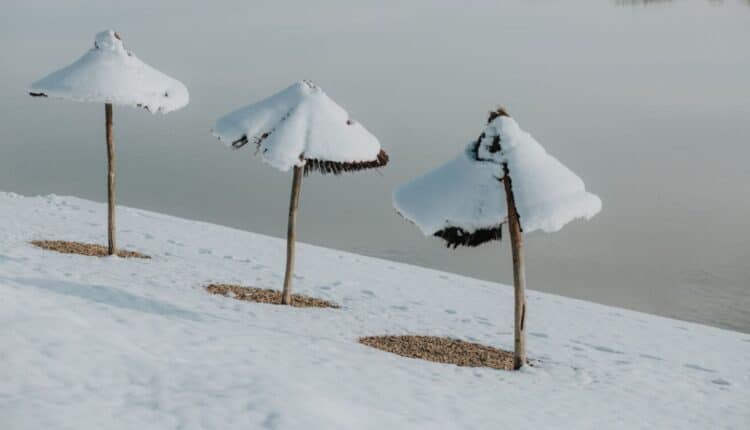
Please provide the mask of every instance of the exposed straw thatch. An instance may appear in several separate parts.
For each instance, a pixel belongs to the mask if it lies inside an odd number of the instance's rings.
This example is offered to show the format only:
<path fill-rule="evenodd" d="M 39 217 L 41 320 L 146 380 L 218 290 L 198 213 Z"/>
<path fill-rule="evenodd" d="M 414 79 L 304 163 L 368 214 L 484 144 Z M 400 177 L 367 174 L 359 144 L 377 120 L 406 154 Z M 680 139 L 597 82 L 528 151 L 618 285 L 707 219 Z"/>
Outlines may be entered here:
<path fill-rule="evenodd" d="M 253 142 L 259 149 L 262 142 L 267 138 L 275 131 L 275 127 L 268 131 L 263 133 L 259 136 L 253 136 Z M 231 145 L 233 149 L 239 149 L 245 146 L 249 141 L 248 135 L 244 134 L 238 139 L 232 142 Z M 289 118 L 292 112 L 293 111 L 289 111 L 281 118 L 280 122 L 282 122 Z"/>
<path fill-rule="evenodd" d="M 495 110 L 489 112 L 487 123 L 489 124 L 496 118 L 501 116 L 510 117 L 510 116 L 507 112 L 503 107 L 499 107 Z"/>
<path fill-rule="evenodd" d="M 242 135 L 240 138 L 232 142 L 231 143 L 231 147 L 234 149 L 239 149 L 245 146 L 249 141 L 247 137 L 247 135 Z"/>
<path fill-rule="evenodd" d="M 389 157 L 385 151 L 381 149 L 375 160 L 352 162 L 338 162 L 314 159 L 307 159 L 304 168 L 304 174 L 307 175 L 312 172 L 317 171 L 323 174 L 331 174 L 338 175 L 343 173 L 382 167 L 388 163 Z"/>
<path fill-rule="evenodd" d="M 476 161 L 491 161 L 493 160 L 487 160 L 479 157 L 478 152 L 479 146 L 481 142 L 486 136 L 484 131 L 478 138 L 475 142 L 472 148 L 471 153 Z M 511 117 L 504 108 L 500 107 L 495 110 L 489 112 L 488 117 L 487 124 L 489 124 L 495 119 L 502 116 Z M 490 153 L 495 153 L 500 151 L 501 147 L 500 142 L 501 140 L 499 136 L 495 136 L 492 142 L 488 148 L 487 148 Z"/>
<path fill-rule="evenodd" d="M 446 246 L 454 249 L 459 246 L 476 247 L 489 241 L 502 239 L 502 226 L 505 222 L 501 222 L 494 226 L 478 229 L 470 233 L 459 227 L 449 227 L 434 233 L 434 236 L 441 238 L 446 241 Z M 475 142 L 470 151 L 476 161 L 491 161 L 480 158 L 478 154 L 479 145 L 486 135 L 482 133 Z M 495 110 L 489 112 L 487 122 L 488 124 L 498 117 L 502 116 L 511 117 L 504 108 L 500 107 Z M 500 137 L 496 136 L 488 149 L 492 153 L 500 151 Z"/>
<path fill-rule="evenodd" d="M 434 233 L 434 236 L 441 238 L 446 241 L 446 246 L 454 249 L 459 246 L 476 247 L 484 243 L 494 240 L 502 240 L 502 223 L 492 228 L 482 228 L 469 233 L 462 229 L 457 227 L 449 227 Z"/>
<path fill-rule="evenodd" d="M 346 162 L 342 162 L 316 159 L 305 159 L 304 174 L 306 176 L 316 171 L 322 174 L 331 174 L 338 175 L 345 173 L 382 167 L 388 163 L 389 157 L 387 153 L 381 149 L 374 160 Z M 246 134 L 231 143 L 232 149 L 239 149 L 247 145 L 250 141 Z M 253 142 L 259 148 L 262 141 L 266 139 L 274 130 L 253 138 Z"/>

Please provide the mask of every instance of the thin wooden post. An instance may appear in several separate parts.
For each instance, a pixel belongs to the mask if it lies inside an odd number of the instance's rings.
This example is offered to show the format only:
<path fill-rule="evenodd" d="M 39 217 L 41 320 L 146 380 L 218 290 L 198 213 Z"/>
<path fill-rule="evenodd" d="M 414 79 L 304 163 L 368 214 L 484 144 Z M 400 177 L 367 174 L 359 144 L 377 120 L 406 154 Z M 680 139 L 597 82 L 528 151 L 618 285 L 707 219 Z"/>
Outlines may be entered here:
<path fill-rule="evenodd" d="M 115 155 L 113 133 L 113 115 L 112 104 L 106 102 L 105 107 L 106 135 L 108 166 L 108 254 L 113 256 L 116 252 L 115 225 Z"/>
<path fill-rule="evenodd" d="M 508 215 L 508 226 L 510 234 L 511 246 L 513 263 L 514 285 L 514 297 L 515 301 L 514 312 L 514 369 L 519 369 L 526 364 L 527 360 L 526 351 L 526 332 L 525 321 L 526 317 L 525 276 L 525 266 L 523 249 L 522 232 L 512 189 L 512 181 L 509 175 L 507 164 L 503 166 L 505 174 L 503 180 L 505 190 Z"/>
<path fill-rule="evenodd" d="M 288 220 L 287 245 L 287 251 L 286 268 L 282 296 L 282 304 L 291 305 L 292 299 L 291 294 L 291 286 L 294 268 L 295 254 L 296 220 L 296 216 L 299 205 L 299 200 L 303 171 L 303 167 L 294 166 L 294 168 Z"/>

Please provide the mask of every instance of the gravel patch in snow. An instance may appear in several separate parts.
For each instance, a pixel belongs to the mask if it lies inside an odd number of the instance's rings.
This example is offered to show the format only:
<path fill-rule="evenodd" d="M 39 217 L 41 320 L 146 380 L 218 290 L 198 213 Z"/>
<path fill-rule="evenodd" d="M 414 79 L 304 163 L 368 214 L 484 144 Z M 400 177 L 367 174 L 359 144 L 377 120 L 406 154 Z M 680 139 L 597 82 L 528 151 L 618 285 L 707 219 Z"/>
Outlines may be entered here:
<path fill-rule="evenodd" d="M 109 257 L 108 248 L 102 245 L 85 243 L 72 241 L 54 240 L 32 240 L 31 244 L 43 249 L 61 253 L 100 257 Z M 150 256 L 135 251 L 121 250 L 116 250 L 116 256 L 123 258 L 133 258 L 150 259 Z"/>
<path fill-rule="evenodd" d="M 282 295 L 280 291 L 235 285 L 225 284 L 212 284 L 205 287 L 207 291 L 213 294 L 221 295 L 241 300 L 269 304 L 275 304 L 280 305 Z M 291 306 L 298 307 L 339 308 L 339 305 L 326 300 L 298 294 L 292 294 Z"/>
<path fill-rule="evenodd" d="M 446 337 L 426 336 L 414 336 L 406 335 L 398 336 L 388 335 L 386 336 L 373 336 L 360 338 L 359 342 L 365 345 L 407 357 L 468 367 L 488 367 L 496 369 L 513 370 L 513 353 L 499 349 L 479 344 Z"/>

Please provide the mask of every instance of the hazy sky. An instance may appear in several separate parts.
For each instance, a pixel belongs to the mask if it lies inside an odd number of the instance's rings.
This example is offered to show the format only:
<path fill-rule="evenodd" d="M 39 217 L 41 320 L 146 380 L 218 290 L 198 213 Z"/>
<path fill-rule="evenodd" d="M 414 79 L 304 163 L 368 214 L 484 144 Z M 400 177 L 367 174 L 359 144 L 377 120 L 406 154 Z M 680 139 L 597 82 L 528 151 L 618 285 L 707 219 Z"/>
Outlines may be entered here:
<path fill-rule="evenodd" d="M 101 105 L 32 99 L 24 92 L 29 83 L 78 58 L 92 45 L 96 31 L 114 27 L 139 58 L 186 83 L 191 93 L 191 105 L 164 117 L 129 108 L 114 109 L 119 203 L 284 237 L 291 177 L 262 164 L 249 149 L 231 152 L 209 134 L 215 117 L 264 97 L 300 79 L 312 79 L 379 138 L 393 160 L 384 170 L 341 177 L 308 177 L 303 184 L 299 240 L 509 283 L 513 280 L 507 242 L 466 250 L 446 250 L 438 239 L 425 238 L 391 209 L 391 189 L 453 156 L 481 131 L 487 110 L 501 104 L 554 155 L 580 175 L 605 204 L 602 213 L 589 223 L 575 222 L 556 234 L 527 234 L 528 288 L 750 331 L 750 141 L 750 3 L 742 1 L 675 1 L 646 6 L 603 1 L 388 1 L 358 2 L 52 1 L 0 1 L 0 113 L 0 190 L 31 194 L 75 195 L 99 201 L 106 200 L 104 113 Z"/>

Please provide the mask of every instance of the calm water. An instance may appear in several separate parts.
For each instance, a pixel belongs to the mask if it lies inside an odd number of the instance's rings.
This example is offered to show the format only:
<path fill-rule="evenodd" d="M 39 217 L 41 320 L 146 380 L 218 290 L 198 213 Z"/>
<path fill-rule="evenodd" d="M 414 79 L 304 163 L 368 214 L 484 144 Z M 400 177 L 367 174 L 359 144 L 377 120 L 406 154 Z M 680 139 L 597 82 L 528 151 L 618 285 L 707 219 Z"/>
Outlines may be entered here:
<path fill-rule="evenodd" d="M 208 132 L 217 116 L 304 78 L 316 81 L 382 140 L 393 161 L 384 171 L 332 178 L 311 177 L 304 182 L 299 234 L 302 241 L 509 283 L 513 280 L 507 242 L 469 250 L 446 250 L 437 239 L 427 239 L 392 211 L 389 198 L 393 187 L 453 156 L 481 130 L 486 111 L 501 103 L 552 153 L 577 172 L 604 201 L 604 211 L 589 223 L 573 223 L 559 233 L 526 235 L 529 288 L 750 332 L 750 1 L 606 2 L 507 1 L 435 2 L 298 2 L 294 6 L 271 2 L 113 2 L 89 1 L 47 2 L 1 0 L 0 23 L 0 189 L 27 194 L 67 194 L 105 201 L 103 106 L 31 99 L 23 91 L 30 82 L 80 56 L 100 29 L 114 27 L 139 57 L 186 83 L 192 93 L 189 107 L 163 117 L 128 108 L 115 108 L 119 203 L 284 237 L 290 178 L 260 163 L 249 150 L 233 152 L 218 144 Z"/>

